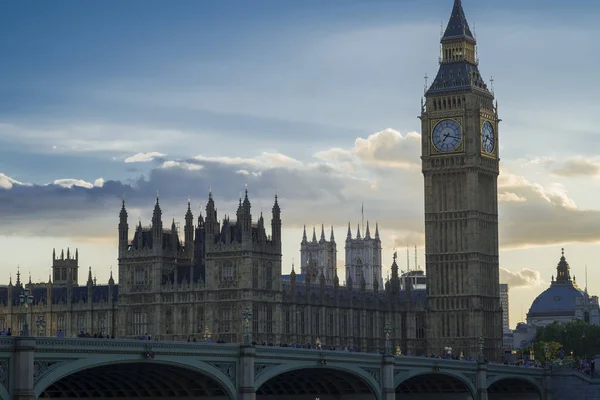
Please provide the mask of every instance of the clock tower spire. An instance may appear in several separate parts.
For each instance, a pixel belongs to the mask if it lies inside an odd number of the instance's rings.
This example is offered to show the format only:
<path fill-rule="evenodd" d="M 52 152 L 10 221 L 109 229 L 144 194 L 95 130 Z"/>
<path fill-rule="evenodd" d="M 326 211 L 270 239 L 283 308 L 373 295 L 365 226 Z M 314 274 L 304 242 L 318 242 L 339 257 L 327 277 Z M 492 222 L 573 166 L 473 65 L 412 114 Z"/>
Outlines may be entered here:
<path fill-rule="evenodd" d="M 498 123 L 497 111 L 493 103 L 494 97 L 481 77 L 478 67 L 476 40 L 470 29 L 460 0 L 455 0 L 447 27 L 441 39 L 441 54 L 438 73 L 426 92 L 420 118 L 422 122 L 422 168 L 425 185 L 425 221 L 428 310 L 427 337 L 429 351 L 435 353 L 448 346 L 473 358 L 479 357 L 479 337 L 484 338 L 484 354 L 487 359 L 500 359 L 502 348 L 502 316 L 499 298 L 498 221 L 497 180 L 499 174 Z"/>

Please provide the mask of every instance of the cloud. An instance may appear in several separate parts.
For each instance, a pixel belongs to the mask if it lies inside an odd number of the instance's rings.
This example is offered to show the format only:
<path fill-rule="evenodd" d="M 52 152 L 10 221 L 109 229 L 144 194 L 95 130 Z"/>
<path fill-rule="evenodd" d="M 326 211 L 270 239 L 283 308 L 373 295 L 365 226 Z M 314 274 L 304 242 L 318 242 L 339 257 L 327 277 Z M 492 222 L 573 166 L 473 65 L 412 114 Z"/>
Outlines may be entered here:
<path fill-rule="evenodd" d="M 404 136 L 399 132 L 392 129 L 388 129 L 371 135 L 367 139 L 357 138 L 355 144 L 355 153 L 364 163 L 384 167 L 393 167 L 408 168 L 406 167 L 420 168 L 420 163 L 419 152 L 421 144 L 421 135 L 416 132 L 411 132 Z"/>
<path fill-rule="evenodd" d="M 389 128 L 373 134 L 365 138 L 357 138 L 353 148 L 347 150 L 339 148 L 335 148 L 316 153 L 315 157 L 320 160 L 338 166 L 341 170 L 350 171 L 355 171 L 356 164 L 368 167 L 387 168 L 412 168 L 416 169 L 420 168 L 420 157 L 419 159 L 421 140 L 421 135 L 416 132 L 411 132 L 403 136 L 400 132 Z"/>
<path fill-rule="evenodd" d="M 2 173 L 0 173 L 0 189 L 10 189 L 15 185 L 24 185 L 23 183 L 11 178 L 6 175 Z"/>
<path fill-rule="evenodd" d="M 518 271 L 513 271 L 500 267 L 500 282 L 509 284 L 509 288 L 517 288 L 539 286 L 543 285 L 544 281 L 542 280 L 540 272 L 526 268 L 524 268 Z"/>
<path fill-rule="evenodd" d="M 122 152 L 142 151 L 132 157 L 147 154 L 152 154 L 152 149 L 161 148 L 172 148 L 176 144 L 199 140 L 199 134 L 173 129 L 161 129 L 151 128 L 133 125 L 97 124 L 70 124 L 50 123 L 45 121 L 40 126 L 0 122 L 3 142 L 8 143 L 16 143 L 25 148 L 39 152 L 67 153 L 110 152 Z"/>
<path fill-rule="evenodd" d="M 503 247 L 520 247 L 530 245 L 541 245 L 558 244 L 568 242 L 582 242 L 591 243 L 600 241 L 600 211 L 591 209 L 580 209 L 568 193 L 568 189 L 564 185 L 556 184 L 545 186 L 531 182 L 525 178 L 504 170 L 499 179 L 499 186 L 498 190 L 500 203 L 500 242 Z"/>
<path fill-rule="evenodd" d="M 203 166 L 202 165 L 185 162 L 179 161 L 165 161 L 162 165 L 163 168 L 177 168 L 191 170 L 199 170 L 203 168 Z"/>
<path fill-rule="evenodd" d="M 284 168 L 303 169 L 306 167 L 303 163 L 295 159 L 285 155 L 277 153 L 272 153 L 264 152 L 260 155 L 252 158 L 232 157 L 209 157 L 201 155 L 194 157 L 193 160 L 203 163 L 222 164 L 235 166 L 246 165 L 261 170 L 280 167 Z"/>
<path fill-rule="evenodd" d="M 548 171 L 553 175 L 557 177 L 567 178 L 584 177 L 596 177 L 600 176 L 600 157 L 590 157 L 579 155 L 559 160 L 553 157 L 541 157 L 529 159 L 522 164 L 526 166 L 540 167 Z"/>
<path fill-rule="evenodd" d="M 396 233 L 391 235 L 392 241 L 393 239 L 394 247 L 398 248 L 402 248 L 415 246 L 422 246 L 425 241 L 425 237 L 424 232 L 409 231 L 411 232 L 403 232 L 403 234 Z"/>
<path fill-rule="evenodd" d="M 566 160 L 560 163 L 554 163 L 556 164 L 551 170 L 552 173 L 558 176 L 565 177 L 579 177 L 600 176 L 600 160 L 597 158 L 590 158 L 581 156 L 577 156 Z"/>
<path fill-rule="evenodd" d="M 148 162 L 152 161 L 157 158 L 162 158 L 166 156 L 167 155 L 162 153 L 156 152 L 149 152 L 147 153 L 138 153 L 125 159 L 124 162 L 127 163 Z"/>
<path fill-rule="evenodd" d="M 90 189 L 94 187 L 94 184 L 87 182 L 83 180 L 73 179 L 58 179 L 53 182 L 53 185 L 59 186 L 63 188 L 67 188 L 80 187 Z"/>

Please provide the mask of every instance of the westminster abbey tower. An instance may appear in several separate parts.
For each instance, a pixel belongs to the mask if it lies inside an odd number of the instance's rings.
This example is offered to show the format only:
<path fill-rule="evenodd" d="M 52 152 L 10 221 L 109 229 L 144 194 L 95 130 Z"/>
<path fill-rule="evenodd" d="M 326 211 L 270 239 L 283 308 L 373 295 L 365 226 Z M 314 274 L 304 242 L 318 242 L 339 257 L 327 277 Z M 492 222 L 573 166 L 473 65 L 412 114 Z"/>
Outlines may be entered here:
<path fill-rule="evenodd" d="M 427 334 L 428 349 L 434 353 L 447 346 L 463 351 L 465 356 L 476 357 L 479 352 L 479 341 L 483 340 L 484 354 L 489 359 L 499 359 L 502 343 L 502 314 L 499 299 L 498 220 L 497 181 L 499 173 L 498 116 L 493 94 L 487 87 L 479 72 L 476 40 L 469 27 L 460 0 L 455 0 L 450 20 L 441 40 L 440 66 L 436 77 L 426 92 L 421 114 L 422 128 L 422 166 L 425 188 L 425 219 L 428 321 Z"/>

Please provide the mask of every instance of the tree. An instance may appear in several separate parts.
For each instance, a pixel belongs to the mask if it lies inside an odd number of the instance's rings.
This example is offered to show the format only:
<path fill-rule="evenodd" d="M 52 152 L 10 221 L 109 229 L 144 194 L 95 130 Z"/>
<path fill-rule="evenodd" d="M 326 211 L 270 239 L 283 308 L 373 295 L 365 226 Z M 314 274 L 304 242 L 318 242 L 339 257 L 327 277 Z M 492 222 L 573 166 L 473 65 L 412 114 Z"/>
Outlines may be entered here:
<path fill-rule="evenodd" d="M 575 319 L 570 322 L 563 324 L 556 321 L 543 327 L 538 327 L 536 333 L 535 346 L 536 344 L 535 353 L 536 357 L 544 358 L 544 348 L 545 344 L 558 343 L 564 349 L 564 353 L 568 358 L 572 353 L 574 357 L 579 358 L 600 354 L 600 326 L 590 324 L 578 319 Z"/>

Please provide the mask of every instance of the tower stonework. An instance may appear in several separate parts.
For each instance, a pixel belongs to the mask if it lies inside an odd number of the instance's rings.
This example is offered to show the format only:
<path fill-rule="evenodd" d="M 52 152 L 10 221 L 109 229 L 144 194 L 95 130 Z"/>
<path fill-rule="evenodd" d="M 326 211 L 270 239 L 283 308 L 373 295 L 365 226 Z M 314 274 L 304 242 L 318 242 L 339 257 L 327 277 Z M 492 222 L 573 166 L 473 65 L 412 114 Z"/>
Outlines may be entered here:
<path fill-rule="evenodd" d="M 476 42 L 467 22 L 460 0 L 455 0 L 450 20 L 441 41 L 440 67 L 435 79 L 426 92 L 421 114 L 422 128 L 422 168 L 425 186 L 425 220 L 428 318 L 427 325 L 427 340 L 430 353 L 438 353 L 448 346 L 468 357 L 476 357 L 480 354 L 479 341 L 483 337 L 483 353 L 487 359 L 500 359 L 502 346 L 502 310 L 499 299 L 498 219 L 497 180 L 499 173 L 498 132 L 498 116 L 493 94 L 487 87 L 479 72 Z"/>
<path fill-rule="evenodd" d="M 305 227 L 304 229 L 300 252 L 301 260 L 301 274 L 310 274 L 310 280 L 317 283 L 322 274 L 326 283 L 331 284 L 337 274 L 337 248 L 334 236 L 333 227 L 331 227 L 330 238 L 329 242 L 325 238 L 325 229 L 322 224 L 320 240 L 317 240 L 315 228 L 313 228 L 313 233 L 312 240 L 308 241 Z"/>
<path fill-rule="evenodd" d="M 373 289 L 376 287 L 383 287 L 381 255 L 382 251 L 381 242 L 379 234 L 378 224 L 376 224 L 375 233 L 374 237 L 371 236 L 369 222 L 367 221 L 364 237 L 361 237 L 360 224 L 357 228 L 356 238 L 352 238 L 351 228 L 349 223 L 345 246 L 346 278 L 346 282 L 352 282 L 359 287 L 364 283 L 366 289 Z"/>
<path fill-rule="evenodd" d="M 70 248 L 67 248 L 66 258 L 63 250 L 61 250 L 61 254 L 58 258 L 54 249 L 53 254 L 52 272 L 53 280 L 55 285 L 78 285 L 78 249 L 76 249 L 74 257 L 70 252 Z"/>

